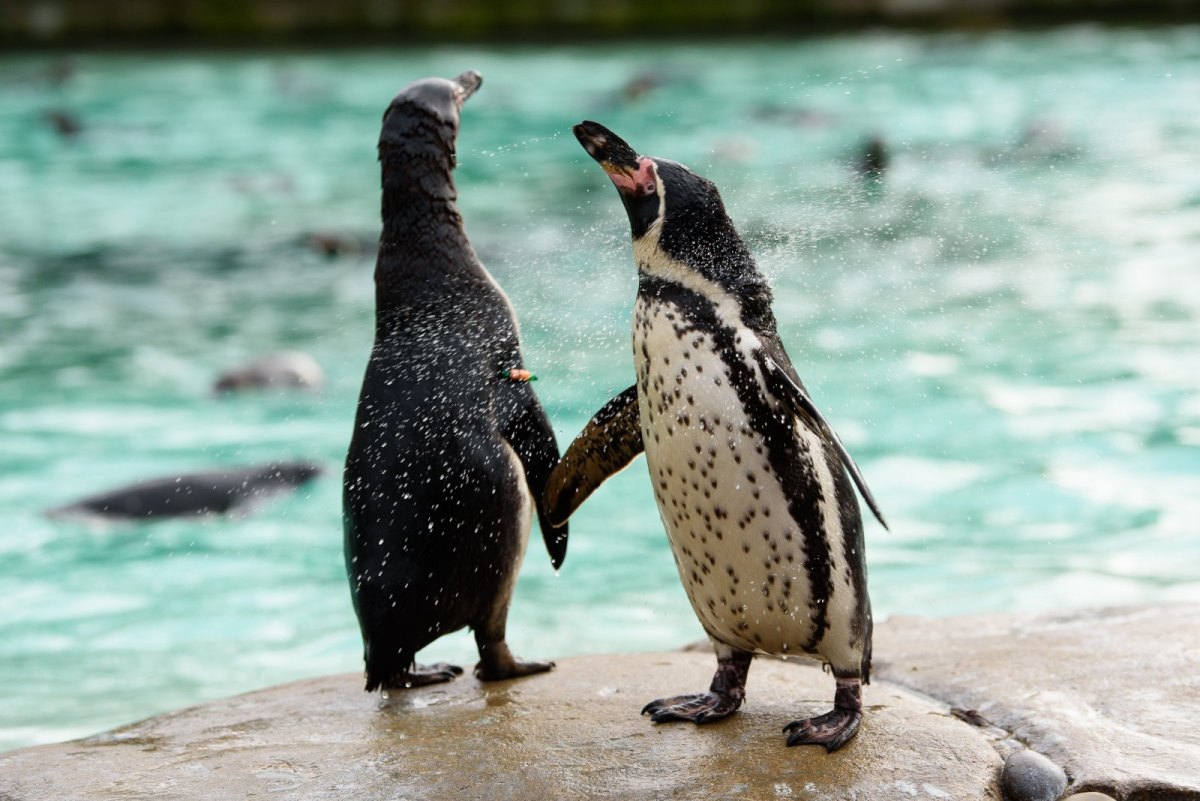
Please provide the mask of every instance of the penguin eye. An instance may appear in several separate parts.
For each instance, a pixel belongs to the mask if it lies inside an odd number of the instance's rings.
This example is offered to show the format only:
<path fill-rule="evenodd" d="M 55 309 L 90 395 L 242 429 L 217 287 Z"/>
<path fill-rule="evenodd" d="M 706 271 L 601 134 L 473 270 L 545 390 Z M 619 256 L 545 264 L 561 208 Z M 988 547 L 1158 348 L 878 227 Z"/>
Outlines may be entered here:
<path fill-rule="evenodd" d="M 652 181 L 645 183 L 645 191 L 649 194 L 654 194 L 656 191 L 656 184 Z"/>

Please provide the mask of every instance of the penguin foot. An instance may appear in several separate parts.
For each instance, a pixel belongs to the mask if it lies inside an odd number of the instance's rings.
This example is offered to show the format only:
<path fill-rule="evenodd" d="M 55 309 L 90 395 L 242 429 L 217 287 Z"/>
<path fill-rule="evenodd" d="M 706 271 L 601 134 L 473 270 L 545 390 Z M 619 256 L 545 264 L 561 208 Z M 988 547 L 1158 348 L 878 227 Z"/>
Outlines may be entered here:
<path fill-rule="evenodd" d="M 394 677 L 384 685 L 384 690 L 405 689 L 449 682 L 464 673 L 463 668 L 449 663 L 440 662 L 430 665 L 415 665 L 407 671 Z"/>
<path fill-rule="evenodd" d="M 549 671 L 555 667 L 555 663 L 551 661 L 528 661 L 513 657 L 501 665 L 488 666 L 482 661 L 475 666 L 474 673 L 477 678 L 482 681 L 496 681 L 521 677 Z"/>
<path fill-rule="evenodd" d="M 475 667 L 474 674 L 480 681 L 495 681 L 522 677 L 551 670 L 555 666 L 553 661 L 528 661 L 515 657 L 503 639 L 490 642 L 478 642 L 480 656 L 480 660 Z"/>
<path fill-rule="evenodd" d="M 804 744 L 823 745 L 828 752 L 833 752 L 850 740 L 857 733 L 862 718 L 861 683 L 859 679 L 839 679 L 834 710 L 813 718 L 793 721 L 785 726 L 783 730 L 788 736 L 786 743 L 789 747 Z"/>
<path fill-rule="evenodd" d="M 741 704 L 741 698 L 718 692 L 702 693 L 682 695 L 652 701 L 642 709 L 642 714 L 650 714 L 652 722 L 658 723 L 680 721 L 690 721 L 697 724 L 701 724 L 722 719 L 737 710 Z"/>
<path fill-rule="evenodd" d="M 736 711 L 741 705 L 745 697 L 745 681 L 754 654 L 718 644 L 718 666 L 707 693 L 688 694 L 652 701 L 643 708 L 642 714 L 650 714 L 653 722 L 689 721 L 699 724 L 719 720 Z"/>

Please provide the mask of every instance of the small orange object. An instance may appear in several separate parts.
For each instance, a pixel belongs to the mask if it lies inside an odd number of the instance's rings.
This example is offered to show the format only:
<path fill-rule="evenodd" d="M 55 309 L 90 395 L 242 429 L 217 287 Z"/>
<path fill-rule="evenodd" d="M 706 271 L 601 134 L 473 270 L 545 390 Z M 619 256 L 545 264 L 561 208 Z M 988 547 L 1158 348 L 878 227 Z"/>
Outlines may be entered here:
<path fill-rule="evenodd" d="M 501 375 L 511 381 L 518 382 L 527 382 L 538 378 L 528 370 L 517 368 L 512 368 L 506 371 L 502 371 Z"/>

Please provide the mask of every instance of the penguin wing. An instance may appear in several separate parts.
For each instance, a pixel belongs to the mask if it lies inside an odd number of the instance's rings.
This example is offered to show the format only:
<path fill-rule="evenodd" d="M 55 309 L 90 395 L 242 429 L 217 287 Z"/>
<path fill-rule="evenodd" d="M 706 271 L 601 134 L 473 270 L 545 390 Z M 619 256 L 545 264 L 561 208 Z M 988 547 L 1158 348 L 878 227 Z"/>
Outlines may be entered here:
<path fill-rule="evenodd" d="M 526 387 L 527 396 L 506 425 L 502 426 L 501 433 L 515 451 L 523 466 L 527 485 L 535 500 L 540 528 L 554 568 L 558 569 L 565 559 L 569 531 L 562 523 L 551 524 L 543 498 L 544 492 L 553 470 L 559 461 L 559 451 L 553 431 L 546 413 L 531 390 Z"/>
<path fill-rule="evenodd" d="M 570 445 L 562 460 L 553 470 L 545 488 L 544 502 L 551 525 L 563 526 L 573 512 L 609 477 L 623 469 L 644 450 L 641 432 L 636 386 L 631 386 L 611 400 L 596 413 Z"/>
<path fill-rule="evenodd" d="M 860 470 L 834 430 L 816 406 L 798 379 L 788 374 L 794 372 L 784 354 L 780 356 L 786 368 L 769 355 L 760 352 L 760 367 L 771 391 L 776 397 L 787 402 L 792 408 L 793 412 L 813 430 L 829 441 L 834 447 L 866 503 L 880 524 L 887 530 L 888 525 L 873 496 Z"/>

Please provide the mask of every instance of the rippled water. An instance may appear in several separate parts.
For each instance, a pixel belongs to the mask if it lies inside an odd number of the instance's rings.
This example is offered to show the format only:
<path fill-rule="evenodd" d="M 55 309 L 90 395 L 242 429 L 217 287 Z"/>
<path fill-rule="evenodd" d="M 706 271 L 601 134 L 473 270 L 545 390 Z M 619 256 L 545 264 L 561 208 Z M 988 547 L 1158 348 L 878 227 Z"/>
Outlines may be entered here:
<path fill-rule="evenodd" d="M 871 35 L 758 45 L 388 51 L 254 55 L 77 55 L 63 68 L 48 57 L 0 58 L 0 633 L 0 748 L 71 737 L 193 702 L 309 675 L 360 669 L 359 641 L 342 567 L 339 472 L 372 332 L 371 240 L 378 230 L 378 175 L 373 148 L 383 107 L 409 79 L 479 68 L 487 81 L 466 108 L 459 148 L 461 204 L 475 246 L 515 302 L 540 395 L 565 442 L 608 397 L 633 382 L 628 327 L 635 284 L 623 211 L 608 183 L 568 132 L 583 117 L 604 121 L 642 151 L 683 161 L 718 182 L 730 212 L 775 283 L 780 328 L 796 365 L 868 476 L 894 531 L 867 524 L 871 590 L 878 617 L 1200 598 L 1200 277 L 1200 30 L 1077 30 L 976 36 Z M 574 520 L 568 561 L 558 577 L 533 539 L 508 628 L 515 651 L 533 657 L 674 647 L 702 636 L 680 588 L 640 461 L 598 493 Z M 43 509 L 129 480 L 285 457 L 316 459 L 330 468 L 325 477 L 249 518 L 98 527 L 43 517 Z M 221 368 L 283 346 L 312 352 L 329 374 L 324 392 L 211 398 L 207 387 Z M 847 165 L 870 134 L 885 138 L 892 160 L 882 192 L 865 192 Z M 440 641 L 424 655 L 473 663 L 473 643 L 465 632 Z M 327 258 L 308 245 L 313 232 L 345 236 L 349 251 Z M 57 135 L 44 114 L 67 109 L 83 126 L 73 138 Z"/>

